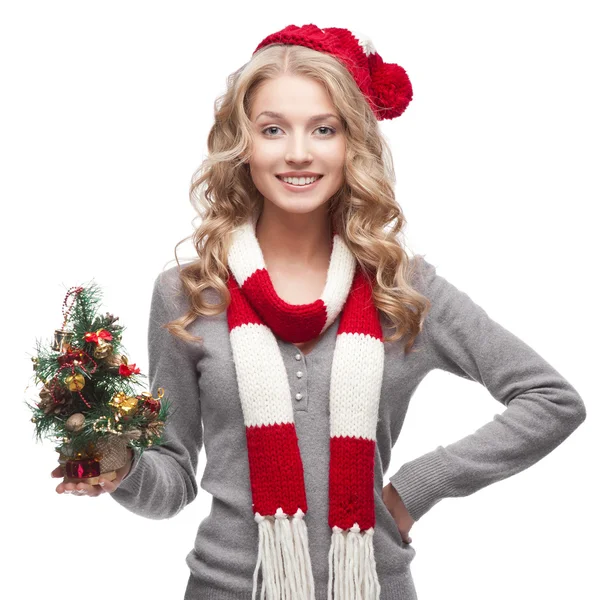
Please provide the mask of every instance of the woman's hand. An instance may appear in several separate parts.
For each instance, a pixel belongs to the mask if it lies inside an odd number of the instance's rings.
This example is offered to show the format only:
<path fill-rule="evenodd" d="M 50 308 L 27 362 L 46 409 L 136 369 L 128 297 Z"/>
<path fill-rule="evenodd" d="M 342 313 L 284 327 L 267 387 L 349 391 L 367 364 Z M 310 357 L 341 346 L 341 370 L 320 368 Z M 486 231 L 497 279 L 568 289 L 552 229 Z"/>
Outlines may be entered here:
<path fill-rule="evenodd" d="M 133 461 L 134 453 L 132 448 L 127 447 L 128 459 L 125 465 L 116 471 L 116 478 L 111 481 L 100 478 L 98 485 L 92 485 L 81 482 L 78 483 L 72 482 L 65 483 L 64 481 L 58 484 L 56 488 L 57 493 L 64 493 L 76 495 L 85 495 L 94 497 L 106 492 L 111 493 L 116 490 L 125 476 L 129 473 Z M 63 466 L 59 466 L 51 472 L 51 476 L 57 478 L 64 477 Z"/>
<path fill-rule="evenodd" d="M 403 541 L 406 543 L 411 543 L 412 539 L 408 534 L 415 521 L 410 515 L 400 496 L 395 488 L 389 483 L 382 489 L 382 496 L 384 503 L 389 511 L 392 515 L 397 525 Z"/>

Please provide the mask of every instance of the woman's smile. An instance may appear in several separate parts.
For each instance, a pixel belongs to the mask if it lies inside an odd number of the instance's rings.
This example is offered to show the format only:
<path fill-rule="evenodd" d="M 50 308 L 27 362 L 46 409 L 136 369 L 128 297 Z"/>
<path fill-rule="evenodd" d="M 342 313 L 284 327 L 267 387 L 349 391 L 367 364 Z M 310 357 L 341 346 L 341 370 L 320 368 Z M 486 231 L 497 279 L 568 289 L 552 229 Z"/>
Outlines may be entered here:
<path fill-rule="evenodd" d="M 293 179 L 299 183 L 290 183 L 289 180 L 292 179 L 287 177 L 288 181 L 285 181 L 279 176 L 275 176 L 283 185 L 287 189 L 293 192 L 302 192 L 309 191 L 315 188 L 323 177 L 321 174 L 316 180 L 311 183 L 302 183 L 302 180 L 307 181 L 313 178 L 295 178 Z"/>

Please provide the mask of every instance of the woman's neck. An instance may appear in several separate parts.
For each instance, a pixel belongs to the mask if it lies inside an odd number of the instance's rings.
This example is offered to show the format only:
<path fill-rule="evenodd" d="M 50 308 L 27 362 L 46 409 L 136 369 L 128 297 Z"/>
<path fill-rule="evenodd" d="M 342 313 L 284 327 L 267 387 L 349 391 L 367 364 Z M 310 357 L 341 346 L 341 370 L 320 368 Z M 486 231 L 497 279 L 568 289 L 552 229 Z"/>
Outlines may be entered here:
<path fill-rule="evenodd" d="M 266 203 L 256 225 L 256 236 L 260 246 L 267 265 L 278 268 L 282 265 L 293 269 L 316 268 L 328 265 L 331 251 L 331 223 L 328 214 L 323 211 L 316 211 L 310 214 L 292 214 L 268 209 Z"/>

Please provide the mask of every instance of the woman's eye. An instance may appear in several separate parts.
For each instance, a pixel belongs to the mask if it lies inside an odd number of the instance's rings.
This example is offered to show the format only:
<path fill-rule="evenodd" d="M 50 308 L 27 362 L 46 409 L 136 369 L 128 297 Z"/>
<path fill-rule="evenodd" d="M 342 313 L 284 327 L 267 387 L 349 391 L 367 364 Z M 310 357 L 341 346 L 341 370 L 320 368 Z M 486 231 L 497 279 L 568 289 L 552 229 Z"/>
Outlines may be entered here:
<path fill-rule="evenodd" d="M 277 134 L 269 133 L 273 130 L 280 130 L 280 128 L 276 126 L 271 126 L 266 128 L 261 132 L 267 135 L 267 137 L 272 137 Z M 325 138 L 328 135 L 332 135 L 336 132 L 333 128 L 326 126 L 320 126 L 322 127 L 318 127 L 315 131 L 324 130 L 326 130 L 330 132 L 329 134 L 325 134 Z"/>
<path fill-rule="evenodd" d="M 280 129 L 280 128 L 275 126 L 271 126 L 263 130 L 263 133 L 267 132 L 274 129 Z M 268 135 L 270 135 L 269 133 Z"/>
<path fill-rule="evenodd" d="M 322 130 L 329 130 L 331 133 L 332 136 L 335 132 L 335 130 L 333 128 L 325 126 L 322 126 L 317 129 Z"/>

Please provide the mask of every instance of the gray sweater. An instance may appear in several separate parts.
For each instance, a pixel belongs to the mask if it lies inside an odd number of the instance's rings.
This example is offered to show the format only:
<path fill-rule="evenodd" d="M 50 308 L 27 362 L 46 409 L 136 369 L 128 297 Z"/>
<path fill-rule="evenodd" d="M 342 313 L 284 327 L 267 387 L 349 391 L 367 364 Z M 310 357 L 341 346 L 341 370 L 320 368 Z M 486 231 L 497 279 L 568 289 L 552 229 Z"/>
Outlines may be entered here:
<path fill-rule="evenodd" d="M 418 520 L 443 498 L 463 497 L 530 467 L 562 443 L 586 418 L 586 410 L 579 393 L 560 374 L 528 345 L 490 318 L 482 308 L 436 272 L 436 268 L 418 254 L 415 287 L 433 302 L 412 352 L 405 356 L 401 342 L 385 343 L 385 362 L 377 432 L 374 486 L 376 518 L 374 548 L 382 600 L 417 600 L 410 568 L 416 550 L 404 542 L 392 517 L 382 500 L 383 477 L 388 468 L 393 447 L 400 433 L 412 394 L 428 372 L 439 368 L 482 384 L 506 409 L 472 434 L 447 446 L 441 446 L 401 466 L 389 479 L 399 493 L 413 519 Z M 160 273 L 154 283 L 148 334 L 150 387 L 155 396 L 159 385 L 173 404 L 172 414 L 165 428 L 165 444 L 136 454 L 131 471 L 111 497 L 130 511 L 151 519 L 172 518 L 196 497 L 198 490 L 196 476 L 200 449 L 205 448 L 207 464 L 199 485 L 213 496 L 211 511 L 200 524 L 194 546 L 185 559 L 191 571 L 184 600 L 252 600 L 252 582 L 258 547 L 258 527 L 253 518 L 245 429 L 225 314 L 199 318 L 187 329 L 204 338 L 204 343 L 184 343 L 160 326 L 183 313 L 189 304 L 180 287 L 177 266 Z M 327 599 L 328 557 L 331 533 L 328 523 L 328 495 L 329 439 L 328 396 L 331 366 L 340 316 L 306 357 L 294 344 L 277 339 L 288 374 L 294 405 L 294 416 L 304 470 L 308 509 L 306 519 L 317 600 Z M 209 301 L 218 302 L 216 291 L 207 290 Z"/>

